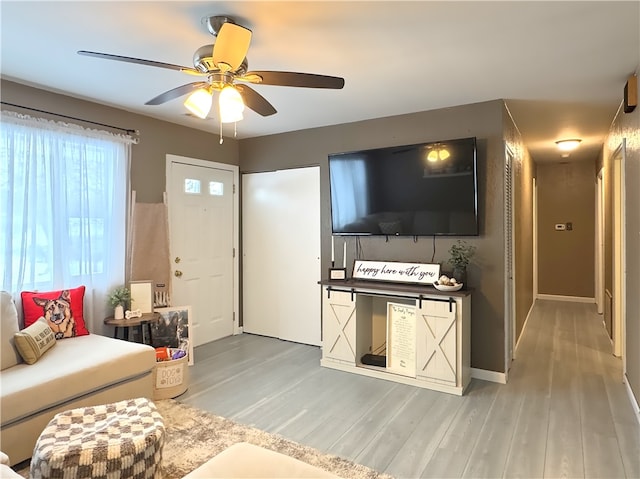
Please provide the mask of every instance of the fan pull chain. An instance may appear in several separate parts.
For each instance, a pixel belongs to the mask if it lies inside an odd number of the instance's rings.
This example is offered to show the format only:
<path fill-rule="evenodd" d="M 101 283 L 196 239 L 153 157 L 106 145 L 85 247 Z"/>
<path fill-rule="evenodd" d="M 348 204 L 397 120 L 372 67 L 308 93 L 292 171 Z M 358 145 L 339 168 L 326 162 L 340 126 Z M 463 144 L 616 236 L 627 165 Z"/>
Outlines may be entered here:
<path fill-rule="evenodd" d="M 219 144 L 222 145 L 223 143 L 223 125 L 221 120 L 220 123 L 220 137 Z"/>

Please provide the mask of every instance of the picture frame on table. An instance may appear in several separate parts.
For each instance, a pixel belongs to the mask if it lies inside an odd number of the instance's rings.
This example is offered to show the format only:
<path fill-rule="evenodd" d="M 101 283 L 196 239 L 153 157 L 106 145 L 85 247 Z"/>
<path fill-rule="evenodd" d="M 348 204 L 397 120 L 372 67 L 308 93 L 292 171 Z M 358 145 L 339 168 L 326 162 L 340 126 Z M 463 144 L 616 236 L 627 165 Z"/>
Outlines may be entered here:
<path fill-rule="evenodd" d="M 130 284 L 131 306 L 131 310 L 139 310 L 143 314 L 148 314 L 153 312 L 154 298 L 154 283 L 150 280 L 143 280 L 139 281 L 131 281 Z"/>
<path fill-rule="evenodd" d="M 159 314 L 160 318 L 150 324 L 151 328 L 151 342 L 153 347 L 166 347 L 183 349 L 187 351 L 188 359 L 188 365 L 194 365 L 193 342 L 192 334 L 193 334 L 191 306 L 177 306 L 172 307 L 155 308 L 155 312 Z"/>

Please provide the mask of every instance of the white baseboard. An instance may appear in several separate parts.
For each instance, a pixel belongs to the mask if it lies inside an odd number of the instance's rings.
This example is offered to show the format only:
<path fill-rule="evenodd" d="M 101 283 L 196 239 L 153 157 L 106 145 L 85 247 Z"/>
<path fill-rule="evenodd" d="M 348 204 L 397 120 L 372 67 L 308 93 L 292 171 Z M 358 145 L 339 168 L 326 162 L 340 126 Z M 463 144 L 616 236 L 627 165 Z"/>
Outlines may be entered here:
<path fill-rule="evenodd" d="M 623 382 L 624 382 L 630 402 L 634 411 L 637 420 L 640 424 L 640 406 L 629 384 L 626 374 L 625 373 Z"/>
<path fill-rule="evenodd" d="M 471 378 L 483 380 L 503 384 L 507 384 L 507 378 L 505 373 L 475 368 L 471 368 Z"/>
<path fill-rule="evenodd" d="M 592 303 L 596 304 L 595 298 L 591 297 L 566 296 L 558 295 L 542 294 L 538 294 L 536 299 L 549 300 L 564 301 L 569 302 Z"/>

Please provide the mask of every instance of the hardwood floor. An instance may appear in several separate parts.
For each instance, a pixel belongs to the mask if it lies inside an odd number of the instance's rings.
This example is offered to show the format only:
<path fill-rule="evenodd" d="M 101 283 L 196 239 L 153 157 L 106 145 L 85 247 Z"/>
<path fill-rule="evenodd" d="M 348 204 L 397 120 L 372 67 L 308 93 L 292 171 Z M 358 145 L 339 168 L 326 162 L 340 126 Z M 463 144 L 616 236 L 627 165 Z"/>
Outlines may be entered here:
<path fill-rule="evenodd" d="M 537 301 L 520 344 L 506 386 L 474 379 L 464 397 L 460 397 L 319 367 L 320 348 L 246 334 L 228 338 L 196 348 L 189 390 L 177 400 L 368 466 L 400 478 L 436 477 L 507 478 L 579 477 L 596 478 L 640 478 L 640 428 L 622 383 L 621 361 L 611 355 L 611 345 L 593 304 L 546 301 Z"/>

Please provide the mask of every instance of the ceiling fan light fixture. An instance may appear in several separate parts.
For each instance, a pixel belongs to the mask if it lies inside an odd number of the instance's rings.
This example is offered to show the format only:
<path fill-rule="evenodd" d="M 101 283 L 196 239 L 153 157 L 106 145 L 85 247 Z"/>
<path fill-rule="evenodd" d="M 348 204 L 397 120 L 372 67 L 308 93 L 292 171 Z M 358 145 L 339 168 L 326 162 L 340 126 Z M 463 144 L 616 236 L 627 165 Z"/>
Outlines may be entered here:
<path fill-rule="evenodd" d="M 558 148 L 562 151 L 571 151 L 577 149 L 580 144 L 582 140 L 580 139 L 566 139 L 564 140 L 560 140 L 556 141 L 556 144 Z"/>
<path fill-rule="evenodd" d="M 434 148 L 436 149 L 431 149 L 427 155 L 427 160 L 431 162 L 443 161 L 450 157 L 450 154 L 446 148 Z"/>
<path fill-rule="evenodd" d="M 184 106 L 192 113 L 202 119 L 205 119 L 209 113 L 212 105 L 212 92 L 205 88 L 201 88 L 196 90 L 188 97 L 184 103 Z"/>
<path fill-rule="evenodd" d="M 219 97 L 219 102 L 220 118 L 222 123 L 236 122 L 243 119 L 243 113 L 245 106 L 241 96 L 237 89 L 231 85 L 226 85 L 221 91 Z"/>

